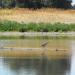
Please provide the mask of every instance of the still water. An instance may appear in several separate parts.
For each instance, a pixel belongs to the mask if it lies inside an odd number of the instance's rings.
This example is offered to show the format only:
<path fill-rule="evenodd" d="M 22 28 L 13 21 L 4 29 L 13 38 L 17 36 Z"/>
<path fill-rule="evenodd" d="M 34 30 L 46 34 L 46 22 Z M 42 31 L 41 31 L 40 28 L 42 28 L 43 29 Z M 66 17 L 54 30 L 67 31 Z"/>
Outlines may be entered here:
<path fill-rule="evenodd" d="M 75 39 L 18 39 L 16 40 L 0 40 L 0 46 L 3 47 L 22 47 L 31 48 L 35 48 L 33 47 L 38 48 L 38 47 L 40 48 L 42 43 L 46 41 L 48 41 L 48 45 L 46 47 L 50 48 L 51 49 L 58 49 L 56 48 L 61 49 L 65 49 L 70 50 L 71 54 L 70 57 L 66 58 L 56 59 L 58 58 L 54 59 L 50 59 L 42 57 L 43 58 L 34 58 L 36 59 L 32 58 L 5 58 L 1 57 L 0 60 L 0 75 L 75 75 Z"/>
<path fill-rule="evenodd" d="M 60 59 L 54 60 L 40 59 L 0 59 L 0 75 L 70 75 L 70 61 L 67 59 L 62 59 L 58 60 Z"/>

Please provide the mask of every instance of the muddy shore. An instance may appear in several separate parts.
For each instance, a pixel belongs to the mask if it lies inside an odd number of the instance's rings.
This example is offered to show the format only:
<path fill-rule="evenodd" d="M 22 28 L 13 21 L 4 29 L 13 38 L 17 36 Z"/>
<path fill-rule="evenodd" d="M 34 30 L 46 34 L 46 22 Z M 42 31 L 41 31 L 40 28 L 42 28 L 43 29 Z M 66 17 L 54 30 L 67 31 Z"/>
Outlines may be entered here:
<path fill-rule="evenodd" d="M 32 37 L 37 36 L 63 36 L 74 37 L 75 36 L 75 32 L 0 32 L 0 36 L 34 36 Z"/>

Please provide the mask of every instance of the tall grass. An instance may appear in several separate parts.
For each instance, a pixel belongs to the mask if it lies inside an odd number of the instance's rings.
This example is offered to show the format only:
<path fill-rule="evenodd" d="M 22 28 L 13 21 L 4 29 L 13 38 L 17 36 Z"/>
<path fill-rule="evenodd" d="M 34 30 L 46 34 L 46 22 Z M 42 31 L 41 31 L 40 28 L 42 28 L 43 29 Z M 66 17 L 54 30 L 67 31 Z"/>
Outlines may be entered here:
<path fill-rule="evenodd" d="M 26 32 L 35 32 L 33 31 L 38 32 L 64 32 L 71 31 L 75 31 L 75 24 L 71 24 L 59 23 L 53 23 L 55 24 L 47 23 L 31 23 L 27 24 L 23 23 L 19 23 L 12 21 L 0 21 L 0 30 L 1 32 L 8 31 L 13 31 Z"/>

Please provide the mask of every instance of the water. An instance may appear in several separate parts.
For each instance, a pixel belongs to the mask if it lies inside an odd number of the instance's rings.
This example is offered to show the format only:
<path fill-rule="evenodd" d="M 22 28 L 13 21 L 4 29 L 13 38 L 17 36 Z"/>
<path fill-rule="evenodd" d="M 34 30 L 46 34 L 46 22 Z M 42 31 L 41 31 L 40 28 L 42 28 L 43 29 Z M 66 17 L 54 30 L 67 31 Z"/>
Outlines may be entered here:
<path fill-rule="evenodd" d="M 62 49 L 66 49 L 69 50 L 71 55 L 70 54 L 68 58 L 65 57 L 63 58 L 56 58 L 56 56 L 53 60 L 52 58 L 49 59 L 44 57 L 40 58 L 5 58 L 1 57 L 0 60 L 0 75 L 74 75 L 75 73 L 75 66 L 74 68 L 75 64 L 75 39 L 19 39 L 15 40 L 0 40 L 1 47 L 18 47 L 35 48 L 33 47 L 38 48 L 40 48 L 42 43 L 46 41 L 48 41 L 48 45 L 45 47 L 52 49 L 60 49 L 58 50 Z"/>
<path fill-rule="evenodd" d="M 30 48 L 40 48 L 42 44 L 42 43 L 47 42 L 48 42 L 47 46 L 45 47 L 52 49 L 57 49 L 55 48 L 60 49 L 70 49 L 70 41 L 72 40 L 62 39 L 16 39 L 18 40 L 14 39 L 16 40 L 0 40 L 0 47 L 17 47 Z"/>
<path fill-rule="evenodd" d="M 0 75 L 68 75 L 66 74 L 71 75 L 69 74 L 67 73 L 70 72 L 70 62 L 66 59 L 60 59 L 54 60 L 40 59 L 0 59 Z"/>

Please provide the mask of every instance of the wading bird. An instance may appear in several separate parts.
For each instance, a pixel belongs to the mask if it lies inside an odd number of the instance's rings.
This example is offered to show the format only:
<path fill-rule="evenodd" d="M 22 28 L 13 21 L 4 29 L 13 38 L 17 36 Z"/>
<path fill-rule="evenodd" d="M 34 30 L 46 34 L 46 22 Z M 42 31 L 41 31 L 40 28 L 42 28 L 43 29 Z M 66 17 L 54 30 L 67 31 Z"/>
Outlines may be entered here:
<path fill-rule="evenodd" d="M 46 47 L 48 43 L 49 42 L 45 42 L 41 44 L 42 47 Z"/>

